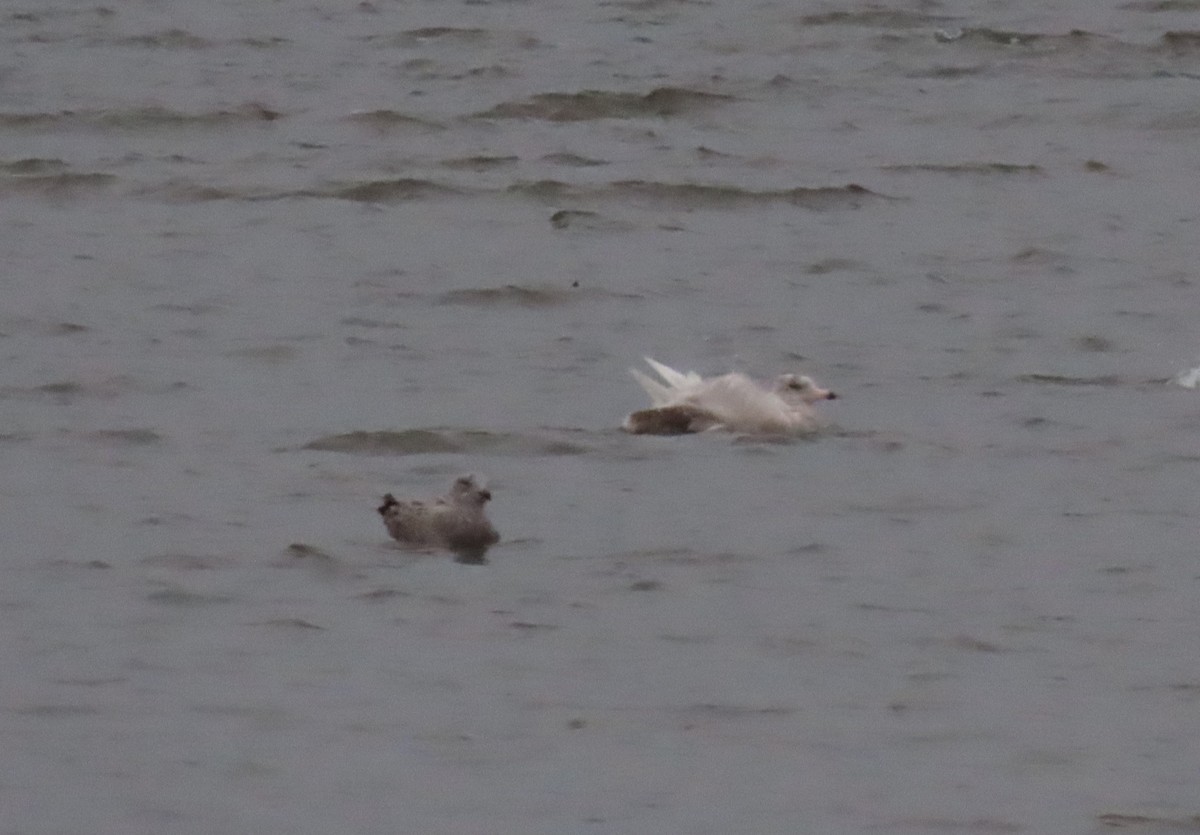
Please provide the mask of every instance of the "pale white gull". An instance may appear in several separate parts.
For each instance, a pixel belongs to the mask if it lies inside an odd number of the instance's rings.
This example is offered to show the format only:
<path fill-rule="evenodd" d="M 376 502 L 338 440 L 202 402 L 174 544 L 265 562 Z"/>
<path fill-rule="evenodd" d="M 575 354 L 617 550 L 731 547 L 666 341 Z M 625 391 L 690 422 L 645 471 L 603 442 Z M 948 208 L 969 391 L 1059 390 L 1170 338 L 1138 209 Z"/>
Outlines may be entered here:
<path fill-rule="evenodd" d="M 430 500 L 398 500 L 390 493 L 386 494 L 378 510 L 390 535 L 397 541 L 407 546 L 443 548 L 457 553 L 463 562 L 481 563 L 487 548 L 499 541 L 499 535 L 484 513 L 484 507 L 491 498 L 490 491 L 480 486 L 473 476 L 465 475 L 456 479 L 447 495 Z"/>
<path fill-rule="evenodd" d="M 683 373 L 646 356 L 646 363 L 662 378 L 660 382 L 635 369 L 629 370 L 650 397 L 654 407 L 629 414 L 623 425 L 624 430 L 636 434 L 685 434 L 716 429 L 755 434 L 794 434 L 816 431 L 823 423 L 810 406 L 818 401 L 836 399 L 836 393 L 820 387 L 809 377 L 795 374 L 780 375 L 769 389 L 738 371 L 707 379 L 694 372 Z"/>

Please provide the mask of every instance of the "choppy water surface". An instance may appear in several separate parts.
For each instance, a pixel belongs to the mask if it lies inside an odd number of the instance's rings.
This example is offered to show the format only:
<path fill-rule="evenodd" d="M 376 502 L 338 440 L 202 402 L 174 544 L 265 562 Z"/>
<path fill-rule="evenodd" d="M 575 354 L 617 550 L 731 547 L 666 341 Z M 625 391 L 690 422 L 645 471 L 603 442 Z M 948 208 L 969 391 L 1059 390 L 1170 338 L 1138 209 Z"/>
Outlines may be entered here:
<path fill-rule="evenodd" d="M 680 2 L 164 3 L 11 3 L 0 15 L 0 247 L 5 293 L 0 315 L 2 708 L 3 833 L 759 832 L 1195 832 L 1200 811 L 1195 487 L 1200 400 L 1168 378 L 1195 363 L 1200 5 L 1186 0 L 1116 3 L 721 4 Z M 645 354 L 706 373 L 806 371 L 844 396 L 822 407 L 837 425 L 818 439 L 781 444 L 727 437 L 629 438 L 615 429 L 645 399 L 625 370 Z M 394 548 L 373 510 L 383 492 L 430 496 L 466 470 L 488 476 L 502 541 L 482 568 Z"/>

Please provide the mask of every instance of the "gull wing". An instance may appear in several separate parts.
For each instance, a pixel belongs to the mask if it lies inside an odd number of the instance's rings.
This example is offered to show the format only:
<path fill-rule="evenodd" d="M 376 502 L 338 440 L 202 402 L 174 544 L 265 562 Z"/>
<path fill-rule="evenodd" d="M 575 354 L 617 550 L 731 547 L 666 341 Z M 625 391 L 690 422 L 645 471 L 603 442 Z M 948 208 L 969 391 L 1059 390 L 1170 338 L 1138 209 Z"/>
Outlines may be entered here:
<path fill-rule="evenodd" d="M 695 372 L 682 373 L 668 366 L 649 357 L 644 357 L 645 362 L 660 375 L 670 388 L 681 389 L 693 386 L 703 381 L 700 375 Z"/>
<path fill-rule="evenodd" d="M 669 405 L 677 397 L 673 390 L 649 377 L 636 369 L 630 368 L 630 373 L 650 397 L 654 406 L 659 407 Z"/>

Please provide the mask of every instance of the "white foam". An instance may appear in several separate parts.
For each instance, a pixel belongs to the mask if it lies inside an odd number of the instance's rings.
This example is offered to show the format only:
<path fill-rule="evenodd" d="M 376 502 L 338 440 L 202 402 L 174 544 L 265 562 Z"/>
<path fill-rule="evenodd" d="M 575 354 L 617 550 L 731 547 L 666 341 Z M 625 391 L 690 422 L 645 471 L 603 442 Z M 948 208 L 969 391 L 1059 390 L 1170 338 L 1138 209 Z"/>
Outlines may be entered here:
<path fill-rule="evenodd" d="M 1172 380 L 1172 381 L 1185 388 L 1194 389 L 1200 384 L 1200 366 L 1198 366 L 1178 373 Z"/>

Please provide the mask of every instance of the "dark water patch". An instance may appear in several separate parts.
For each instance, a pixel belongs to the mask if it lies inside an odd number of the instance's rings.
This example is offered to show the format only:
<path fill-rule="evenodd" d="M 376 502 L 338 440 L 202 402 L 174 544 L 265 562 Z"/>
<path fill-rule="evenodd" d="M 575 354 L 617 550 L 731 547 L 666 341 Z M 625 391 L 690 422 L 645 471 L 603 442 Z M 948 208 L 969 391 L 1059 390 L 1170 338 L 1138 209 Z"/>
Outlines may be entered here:
<path fill-rule="evenodd" d="M 958 635 L 946 642 L 952 648 L 971 652 L 990 653 L 998 653 L 1006 651 L 1001 647 L 992 642 L 965 635 Z"/>
<path fill-rule="evenodd" d="M 95 707 L 80 705 L 38 704 L 16 707 L 11 709 L 12 713 L 23 716 L 46 718 L 71 718 L 85 716 L 93 716 L 98 714 L 99 710 Z"/>
<path fill-rule="evenodd" d="M 329 553 L 315 546 L 302 543 L 292 543 L 275 558 L 270 561 L 269 565 L 274 568 L 303 568 L 314 572 L 318 576 L 325 578 L 332 578 L 358 575 Z"/>
<path fill-rule="evenodd" d="M 628 222 L 606 217 L 596 212 L 583 210 L 561 210 L 554 213 L 550 218 L 551 225 L 554 229 L 606 233 L 631 231 L 636 228 L 635 224 Z"/>
<path fill-rule="evenodd" d="M 557 180 L 544 179 L 536 181 L 520 181 L 507 186 L 505 193 L 549 203 L 575 203 L 593 200 L 612 200 L 675 209 L 733 209 L 766 205 L 785 204 L 818 211 L 857 209 L 874 201 L 894 201 L 903 199 L 875 192 L 857 184 L 838 186 L 758 190 L 726 185 L 679 183 L 638 180 L 617 181 L 601 185 L 576 185 Z"/>
<path fill-rule="evenodd" d="M 955 18 L 905 10 L 874 8 L 807 14 L 798 19 L 801 26 L 827 26 L 832 25 L 873 27 L 880 28 L 914 28 L 949 23 Z"/>
<path fill-rule="evenodd" d="M 1155 567 L 1152 565 L 1145 564 L 1136 566 L 1122 565 L 1112 565 L 1103 567 L 1098 569 L 1099 573 L 1111 576 L 1125 576 L 1140 573 L 1152 573 Z"/>
<path fill-rule="evenodd" d="M 1189 702 L 1193 702 L 1200 699 L 1200 683 L 1196 682 L 1178 682 L 1166 685 L 1166 689 L 1173 693 L 1180 694 Z"/>
<path fill-rule="evenodd" d="M 982 833 L 982 835 L 1004 835 L 1008 833 L 1017 833 L 1025 831 L 1025 826 L 1012 822 L 987 818 L 964 819 L 929 817 L 905 818 L 881 824 L 876 828 L 902 830 L 907 829 L 924 832 Z M 906 710 L 907 706 L 899 703 L 893 709 Z"/>
<path fill-rule="evenodd" d="M 379 132 L 386 132 L 406 130 L 419 130 L 424 131 L 443 130 L 444 126 L 438 123 L 421 118 L 412 116 L 390 109 L 380 109 L 371 111 L 356 112 L 347 117 L 346 121 L 364 126 Z"/>
<path fill-rule="evenodd" d="M 1067 386 L 1083 386 L 1114 387 L 1122 385 L 1127 381 L 1116 375 L 1104 375 L 1087 377 L 1040 373 L 1022 374 L 1015 379 L 1019 382 L 1044 385 Z"/>
<path fill-rule="evenodd" d="M 224 313 L 228 309 L 225 305 L 209 302 L 179 303 L 170 302 L 153 305 L 150 309 L 163 312 L 187 314 L 191 316 L 200 316 Z"/>
<path fill-rule="evenodd" d="M 388 203 L 403 202 L 455 195 L 461 193 L 458 189 L 428 180 L 415 178 L 396 178 L 398 179 L 376 180 L 347 185 L 336 185 L 320 191 L 312 192 L 300 192 L 297 196 L 315 196 L 370 203 Z"/>
<path fill-rule="evenodd" d="M 90 440 L 105 444 L 131 446 L 145 446 L 159 443 L 164 439 L 155 431 L 148 428 L 130 428 L 128 429 L 119 429 L 99 430 L 88 433 L 85 437 Z"/>
<path fill-rule="evenodd" d="M 365 592 L 355 595 L 356 599 L 372 602 L 380 602 L 394 599 L 411 597 L 412 593 L 392 588 L 380 588 Z"/>
<path fill-rule="evenodd" d="M 1073 344 L 1081 351 L 1093 353 L 1107 353 L 1116 350 L 1115 343 L 1110 339 L 1103 336 L 1092 334 L 1085 334 L 1077 336 L 1072 339 Z"/>
<path fill-rule="evenodd" d="M 161 107 L 150 107 L 127 110 L 100 111 L 95 114 L 95 123 L 103 127 L 133 130 L 160 128 L 216 128 L 245 123 L 272 122 L 282 118 L 282 113 L 254 102 L 250 102 L 231 109 L 222 109 L 189 113 Z"/>
<path fill-rule="evenodd" d="M 171 513 L 165 514 L 147 516 L 137 520 L 136 524 L 146 526 L 162 526 L 171 525 L 194 521 L 194 517 L 184 513 Z"/>
<path fill-rule="evenodd" d="M 705 146 L 699 146 L 694 149 L 694 154 L 698 159 L 705 160 L 715 160 L 734 159 L 736 155 L 719 151 Z"/>
<path fill-rule="evenodd" d="M 405 329 L 407 326 L 401 322 L 372 319 L 366 317 L 356 316 L 352 316 L 340 320 L 340 324 L 348 326 L 383 329 Z"/>
<path fill-rule="evenodd" d="M 441 166 L 453 170 L 463 170 L 481 172 L 507 167 L 517 164 L 521 159 L 517 156 L 494 156 L 479 155 L 468 157 L 443 160 Z"/>
<path fill-rule="evenodd" d="M 1165 32 L 1160 38 L 1160 46 L 1162 50 L 1174 56 L 1180 57 L 1200 53 L 1200 30 L 1174 30 Z"/>
<path fill-rule="evenodd" d="M 1130 2 L 1117 7 L 1126 10 L 1148 12 L 1152 13 L 1163 12 L 1191 12 L 1200 11 L 1200 0 L 1138 0 L 1138 2 Z"/>
<path fill-rule="evenodd" d="M 803 271 L 809 275 L 825 275 L 829 273 L 860 269 L 862 264 L 851 259 L 839 258 L 834 257 L 811 263 Z M 799 361 L 803 357 L 791 357 Z"/>
<path fill-rule="evenodd" d="M 782 203 L 813 210 L 856 209 L 872 200 L 892 199 L 856 184 L 831 187 L 800 187 L 778 190 L 753 190 L 730 186 L 664 183 L 633 180 L 612 183 L 606 190 L 617 199 L 645 200 L 686 208 L 735 208 L 741 206 Z"/>
<path fill-rule="evenodd" d="M 520 181 L 513 183 L 506 187 L 504 192 L 545 202 L 562 202 L 567 200 L 583 198 L 589 194 L 589 190 L 585 187 L 577 187 L 561 181 L 548 179 L 533 181 Z"/>
<path fill-rule="evenodd" d="M 513 118 L 536 119 L 559 122 L 582 121 L 611 118 L 622 119 L 644 117 L 675 117 L 707 109 L 732 100 L 731 96 L 675 87 L 661 87 L 644 94 L 591 90 L 574 93 L 549 93 L 537 94 L 521 101 L 501 103 L 487 111 L 476 114 L 477 118 Z"/>
<path fill-rule="evenodd" d="M 487 40 L 490 36 L 489 30 L 478 28 L 468 28 L 445 26 L 436 26 L 413 29 L 389 35 L 375 35 L 368 39 L 374 42 L 382 42 L 388 45 L 403 48 L 409 48 L 435 43 L 440 46 L 467 45 L 477 45 Z"/>
<path fill-rule="evenodd" d="M 43 175 L 63 173 L 69 169 L 67 163 L 60 159 L 36 158 L 23 159 L 0 163 L 0 173 L 25 176 L 30 175 Z"/>
<path fill-rule="evenodd" d="M 0 116 L 0 129 L 52 130 L 59 126 L 69 118 L 70 114 L 66 112 L 60 113 L 34 112 L 2 112 Z"/>
<path fill-rule="evenodd" d="M 144 186 L 135 190 L 134 195 L 159 199 L 170 203 L 185 204 L 229 200 L 247 200 L 260 199 L 265 195 L 262 191 L 231 187 L 204 185 L 185 180 L 175 178 L 160 183 Z"/>
<path fill-rule="evenodd" d="M 1050 35 L 1043 33 L 1030 33 L 981 27 L 970 27 L 962 29 L 941 30 L 935 31 L 935 40 L 944 43 L 958 43 L 966 45 L 996 45 L 1008 47 L 1029 47 L 1040 43 L 1044 44 L 1067 38 L 1094 38 L 1095 36 L 1081 30 L 1073 30 L 1067 35 Z"/>
<path fill-rule="evenodd" d="M 72 335 L 89 331 L 90 327 L 77 323 L 64 321 L 55 323 L 49 326 L 49 333 L 53 335 Z"/>
<path fill-rule="evenodd" d="M 659 11 L 680 6 L 703 6 L 708 5 L 707 0 L 603 0 L 598 5 L 602 7 L 612 7 L 626 9 L 631 11 L 642 12 Z"/>
<path fill-rule="evenodd" d="M 558 624 L 553 624 L 522 621 L 513 621 L 508 624 L 508 628 L 524 631 L 553 631 L 561 628 Z"/>
<path fill-rule="evenodd" d="M 0 129 L 18 129 L 44 131 L 57 131 L 75 128 L 132 131 L 155 129 L 185 129 L 218 128 L 245 123 L 268 122 L 281 118 L 282 114 L 257 103 L 248 103 L 235 108 L 195 112 L 185 112 L 159 106 L 135 108 L 48 112 L 0 113 Z"/>
<path fill-rule="evenodd" d="M 581 288 L 576 281 L 569 286 L 559 287 L 550 285 L 536 286 L 509 285 L 493 288 L 472 288 L 449 291 L 437 297 L 438 304 L 495 308 L 516 307 L 534 309 L 557 307 L 584 301 L 600 301 L 605 300 L 636 301 L 643 298 L 638 294 L 614 292 L 600 288 Z"/>
<path fill-rule="evenodd" d="M 541 158 L 543 161 L 562 166 L 579 168 L 586 167 L 596 167 L 610 164 L 610 161 L 585 157 L 571 153 L 554 153 L 546 155 Z"/>
<path fill-rule="evenodd" d="M 257 625 L 279 628 L 285 628 L 291 630 L 314 631 L 323 631 L 327 628 L 300 618 L 279 618 L 260 622 Z"/>
<path fill-rule="evenodd" d="M 1131 829 L 1135 831 L 1164 833 L 1177 832 L 1200 832 L 1200 814 L 1180 816 L 1164 816 L 1122 813 L 1105 813 L 1097 816 L 1097 822 L 1112 828 Z"/>
<path fill-rule="evenodd" d="M 679 710 L 686 715 L 698 718 L 707 718 L 731 720 L 754 718 L 791 716 L 798 712 L 796 707 L 774 705 L 758 707 L 721 703 L 700 703 L 683 707 Z"/>
<path fill-rule="evenodd" d="M 213 42 L 182 29 L 172 28 L 156 33 L 123 37 L 113 40 L 116 45 L 158 49 L 185 49 L 198 50 L 210 48 Z"/>
<path fill-rule="evenodd" d="M 78 560 L 56 559 L 51 561 L 47 564 L 54 567 L 73 568 L 81 568 L 91 570 L 107 570 L 112 568 L 112 565 L 106 561 L 97 559 L 89 560 Z"/>
<path fill-rule="evenodd" d="M 213 605 L 230 603 L 234 598 L 227 595 L 199 593 L 179 587 L 167 587 L 150 593 L 145 597 L 148 601 L 168 606 L 195 608 Z"/>
<path fill-rule="evenodd" d="M 38 195 L 57 199 L 75 197 L 100 191 L 115 183 L 118 179 L 115 175 L 99 172 L 63 172 L 54 174 L 13 176 L 0 179 L 0 197 L 11 194 Z"/>
<path fill-rule="evenodd" d="M 1163 690 L 1172 693 L 1182 695 L 1186 702 L 1193 702 L 1200 698 L 1200 682 L 1189 681 L 1162 684 L 1135 685 L 1129 689 L 1134 692 L 1155 692 Z"/>
<path fill-rule="evenodd" d="M 1159 69 L 1153 72 L 1151 77 L 1156 79 L 1163 78 L 1171 79 L 1180 78 L 1191 80 L 1200 80 L 1200 73 L 1183 71 L 1173 72 Z"/>
<path fill-rule="evenodd" d="M 1079 59 L 1094 58 L 1100 62 L 1090 65 L 1091 69 L 1102 76 L 1120 75 L 1125 78 L 1132 71 L 1139 76 L 1145 71 L 1139 68 L 1130 70 L 1130 64 L 1114 65 L 1111 60 L 1123 55 L 1136 63 L 1147 54 L 1147 47 L 1122 41 L 1113 37 L 1077 29 L 1062 33 L 1023 32 L 980 27 L 961 29 L 939 29 L 934 32 L 934 39 L 939 43 L 986 57 L 997 57 L 1040 60 L 1054 56 L 1067 56 Z M 1028 117 L 1022 114 L 1006 124 L 1017 123 Z M 1075 66 L 1075 71 L 1083 71 L 1083 67 Z"/>
<path fill-rule="evenodd" d="M 912 164 L 884 165 L 880 169 L 900 173 L 926 172 L 951 174 L 986 175 L 1044 175 L 1044 171 L 1040 166 L 1032 164 L 1019 164 L 992 162 L 969 162 L 953 164 L 934 164 L 930 163 Z"/>
<path fill-rule="evenodd" d="M 472 67 L 461 73 L 448 74 L 445 77 L 452 80 L 475 79 L 485 78 L 490 79 L 501 79 L 513 76 L 517 74 L 503 65 L 495 64 L 490 65 Z"/>
<path fill-rule="evenodd" d="M 83 385 L 77 382 L 71 381 L 61 381 L 63 382 L 50 383 L 35 387 L 34 391 L 53 395 L 64 396 L 75 395 L 83 392 Z"/>
<path fill-rule="evenodd" d="M 256 37 L 246 37 L 235 39 L 234 43 L 258 49 L 272 48 L 287 45 L 293 43 L 290 39 L 278 36 L 260 36 Z"/>
<path fill-rule="evenodd" d="M 803 84 L 787 74 L 780 73 L 771 77 L 763 86 L 770 90 L 789 90 L 794 89 Z M 733 156 L 702 147 L 697 149 L 698 156 L 706 153 L 715 155 L 720 157 Z"/>
<path fill-rule="evenodd" d="M 665 589 L 665 584 L 660 581 L 654 580 L 641 580 L 631 583 L 628 587 L 628 591 L 659 591 Z"/>
<path fill-rule="evenodd" d="M 367 455 L 405 455 L 455 453 L 463 451 L 461 446 L 437 431 L 429 430 L 407 430 L 403 431 L 358 431 L 323 437 L 310 442 L 303 449 Z"/>
<path fill-rule="evenodd" d="M 183 382 L 163 387 L 147 386 L 126 375 L 116 375 L 85 382 L 72 380 L 57 381 L 27 388 L 13 387 L 0 389 L 0 397 L 48 397 L 61 404 L 70 404 L 80 399 L 91 398 L 109 400 L 137 390 L 146 393 L 160 393 L 186 387 Z"/>
<path fill-rule="evenodd" d="M 506 285 L 498 288 L 475 288 L 449 291 L 439 296 L 438 300 L 440 304 L 491 307 L 503 306 L 508 307 L 539 308 L 560 306 L 575 301 L 578 294 L 570 288 L 544 287 L 529 287 L 518 285 Z"/>
<path fill-rule="evenodd" d="M 1190 109 L 1155 118 L 1148 122 L 1147 127 L 1154 130 L 1173 131 L 1191 131 L 1200 129 L 1200 114 Z"/>
<path fill-rule="evenodd" d="M 1052 268 L 1057 272 L 1074 272 L 1068 265 L 1070 257 L 1067 253 L 1036 247 L 1028 247 L 1017 252 L 1008 259 L 1013 263 L 1024 266 L 1031 266 Z"/>
<path fill-rule="evenodd" d="M 412 429 L 397 431 L 358 431 L 319 438 L 305 445 L 302 449 L 364 455 L 476 454 L 484 455 L 545 456 L 579 455 L 590 451 L 587 447 L 559 439 L 511 433 L 495 433 L 479 430 Z"/>
<path fill-rule="evenodd" d="M 600 217 L 598 213 L 584 210 L 560 210 L 552 215 L 550 219 L 551 225 L 556 229 L 566 229 L 573 225 L 579 226 L 584 224 L 593 222 Z"/>
<path fill-rule="evenodd" d="M 172 553 L 165 553 L 142 558 L 139 563 L 147 566 L 187 572 L 198 571 L 209 571 L 232 566 L 236 563 L 232 558 L 224 556 Z"/>
<path fill-rule="evenodd" d="M 312 562 L 330 563 L 335 562 L 335 558 L 331 555 L 320 548 L 302 543 L 291 543 L 284 551 L 284 556 L 289 560 L 300 560 Z"/>
<path fill-rule="evenodd" d="M 983 75 L 991 71 L 991 67 L 985 64 L 977 64 L 964 66 L 954 66 L 936 65 L 929 68 L 906 73 L 906 77 L 917 79 L 952 80 Z"/>
<path fill-rule="evenodd" d="M 298 349 L 294 346 L 277 344 L 242 348 L 224 352 L 223 356 L 245 359 L 272 364 L 284 363 L 295 359 L 299 353 Z"/>

